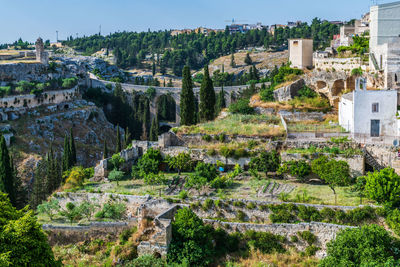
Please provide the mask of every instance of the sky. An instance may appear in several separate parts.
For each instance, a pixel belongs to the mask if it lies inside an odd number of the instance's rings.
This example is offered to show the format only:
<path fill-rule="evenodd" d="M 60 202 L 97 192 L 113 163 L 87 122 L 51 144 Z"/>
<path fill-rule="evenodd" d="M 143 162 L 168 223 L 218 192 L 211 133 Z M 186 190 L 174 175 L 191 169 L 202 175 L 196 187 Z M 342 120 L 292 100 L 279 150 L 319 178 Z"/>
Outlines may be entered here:
<path fill-rule="evenodd" d="M 53 43 L 56 39 L 56 31 L 58 31 L 60 41 L 70 36 L 86 36 L 98 33 L 100 24 L 102 34 L 106 35 L 118 31 L 138 31 L 191 28 L 202 26 L 212 28 L 224 28 L 234 18 L 240 23 L 251 23 L 261 22 L 265 25 L 278 24 L 285 24 L 289 21 L 295 21 L 299 20 L 309 22 L 315 17 L 330 20 L 348 20 L 361 17 L 361 15 L 369 11 L 369 7 L 376 2 L 380 4 L 394 2 L 392 0 L 255 0 L 103 0 L 0 0 L 0 44 L 13 42 L 19 38 L 32 42 L 39 36 L 45 40 L 50 39 Z"/>

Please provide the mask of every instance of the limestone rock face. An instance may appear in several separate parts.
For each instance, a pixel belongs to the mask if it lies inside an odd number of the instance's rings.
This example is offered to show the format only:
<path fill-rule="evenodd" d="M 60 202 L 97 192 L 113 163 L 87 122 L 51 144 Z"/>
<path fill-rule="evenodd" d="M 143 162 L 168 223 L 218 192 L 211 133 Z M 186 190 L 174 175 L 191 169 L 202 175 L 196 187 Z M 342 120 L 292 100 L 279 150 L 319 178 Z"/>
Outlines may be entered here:
<path fill-rule="evenodd" d="M 302 89 L 305 85 L 305 83 L 304 79 L 299 79 L 291 84 L 274 90 L 274 99 L 277 101 L 287 101 L 292 99 L 297 96 L 298 96 L 298 91 Z"/>

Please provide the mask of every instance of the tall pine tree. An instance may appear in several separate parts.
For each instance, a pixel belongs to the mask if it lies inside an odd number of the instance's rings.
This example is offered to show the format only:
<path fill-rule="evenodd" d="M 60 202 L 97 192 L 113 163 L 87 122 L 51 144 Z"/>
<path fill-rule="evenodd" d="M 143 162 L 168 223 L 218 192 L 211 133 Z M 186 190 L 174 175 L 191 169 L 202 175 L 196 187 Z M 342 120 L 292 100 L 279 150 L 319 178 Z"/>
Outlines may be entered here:
<path fill-rule="evenodd" d="M 158 141 L 159 129 L 159 125 L 158 121 L 157 116 L 155 116 L 152 121 L 150 129 L 150 133 L 149 140 L 152 141 Z"/>
<path fill-rule="evenodd" d="M 192 125 L 196 123 L 195 100 L 195 98 L 193 90 L 193 84 L 189 66 L 185 66 L 183 70 L 183 75 L 181 95 L 180 102 L 180 109 L 181 125 Z"/>
<path fill-rule="evenodd" d="M 199 107 L 200 115 L 200 120 L 202 121 L 206 121 L 213 120 L 215 115 L 215 104 L 216 100 L 215 93 L 212 80 L 211 79 L 209 75 L 209 71 L 208 66 L 207 64 L 204 68 L 204 74 L 200 89 L 200 103 Z"/>

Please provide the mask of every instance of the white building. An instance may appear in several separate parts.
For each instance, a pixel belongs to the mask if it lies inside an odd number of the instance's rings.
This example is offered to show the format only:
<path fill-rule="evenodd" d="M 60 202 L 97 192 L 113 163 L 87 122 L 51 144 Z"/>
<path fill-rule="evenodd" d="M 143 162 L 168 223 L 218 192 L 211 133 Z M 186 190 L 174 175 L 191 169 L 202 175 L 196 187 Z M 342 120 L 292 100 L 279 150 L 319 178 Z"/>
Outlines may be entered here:
<path fill-rule="evenodd" d="M 363 81 L 363 89 L 357 89 L 360 88 L 360 79 L 357 79 L 356 86 L 356 90 L 350 93 L 343 95 L 339 103 L 339 124 L 353 135 L 354 138 L 386 137 L 394 139 L 399 135 L 399 127 L 397 117 L 398 93 L 396 90 L 366 90 L 366 83 Z"/>
<path fill-rule="evenodd" d="M 383 70 L 385 73 L 385 87 L 391 89 L 398 88 L 393 82 L 400 71 L 400 66 L 398 63 L 400 57 L 399 50 L 400 46 L 398 45 L 400 33 L 400 1 L 391 3 L 374 6 L 371 7 L 370 12 L 370 69 L 373 69 L 377 71 Z"/>
<path fill-rule="evenodd" d="M 291 62 L 291 66 L 297 68 L 301 69 L 314 67 L 313 66 L 313 40 L 311 39 L 290 39 L 289 42 L 289 61 Z"/>

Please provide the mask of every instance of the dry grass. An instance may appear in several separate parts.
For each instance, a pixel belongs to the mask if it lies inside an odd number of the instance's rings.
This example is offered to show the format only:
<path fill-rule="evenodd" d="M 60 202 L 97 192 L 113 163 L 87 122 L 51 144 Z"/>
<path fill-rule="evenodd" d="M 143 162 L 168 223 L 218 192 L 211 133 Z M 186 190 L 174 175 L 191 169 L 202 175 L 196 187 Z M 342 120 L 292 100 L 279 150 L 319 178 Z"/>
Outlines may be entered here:
<path fill-rule="evenodd" d="M 178 128 L 178 134 L 194 134 L 201 133 L 213 135 L 223 133 L 229 135 L 260 136 L 267 137 L 277 137 L 284 136 L 285 132 L 283 127 L 280 122 L 279 118 L 275 116 L 251 115 L 243 115 L 233 114 L 224 118 L 192 126 L 185 126 Z"/>
<path fill-rule="evenodd" d="M 235 259 L 233 264 L 227 266 L 244 267 L 265 267 L 269 266 L 274 267 L 288 267 L 286 266 L 295 267 L 313 267 L 318 265 L 318 260 L 314 257 L 310 257 L 302 256 L 298 253 L 294 251 L 290 251 L 289 253 L 281 254 L 276 253 L 272 254 L 265 254 L 258 251 L 253 251 L 248 258 L 243 258 Z"/>

